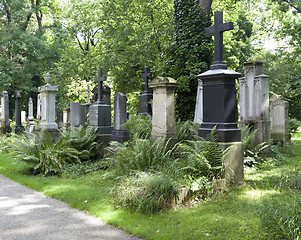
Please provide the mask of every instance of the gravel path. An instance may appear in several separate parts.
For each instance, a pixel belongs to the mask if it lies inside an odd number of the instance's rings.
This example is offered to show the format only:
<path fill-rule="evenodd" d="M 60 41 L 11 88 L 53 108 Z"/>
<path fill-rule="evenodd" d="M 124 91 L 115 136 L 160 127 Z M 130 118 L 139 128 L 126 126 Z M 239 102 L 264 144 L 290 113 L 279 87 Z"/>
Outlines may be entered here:
<path fill-rule="evenodd" d="M 0 174 L 0 240 L 88 240 L 138 240 L 139 238 L 133 237 L 119 229 L 106 224 L 95 217 L 87 215 L 79 210 L 71 208 L 66 204 L 60 201 L 48 197 L 41 193 L 34 191 L 8 179 Z"/>

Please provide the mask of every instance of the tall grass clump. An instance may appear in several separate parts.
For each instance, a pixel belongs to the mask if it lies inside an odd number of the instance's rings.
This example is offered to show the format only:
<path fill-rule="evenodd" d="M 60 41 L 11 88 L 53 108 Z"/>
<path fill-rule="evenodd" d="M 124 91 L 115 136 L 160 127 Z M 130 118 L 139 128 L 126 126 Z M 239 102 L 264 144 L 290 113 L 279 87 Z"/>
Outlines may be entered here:
<path fill-rule="evenodd" d="M 161 173 L 137 172 L 132 175 L 122 179 L 121 183 L 112 189 L 111 193 L 115 196 L 116 203 L 124 207 L 130 207 L 134 209 L 139 212 L 147 214 L 154 214 L 159 212 L 166 208 L 167 206 L 171 206 L 172 201 L 176 198 L 177 192 L 177 183 L 168 176 Z"/>
<path fill-rule="evenodd" d="M 152 119 L 150 115 L 130 115 L 130 116 L 128 120 L 125 124 L 126 127 L 130 134 L 130 138 L 131 140 L 135 138 L 144 139 L 149 139 L 151 134 L 152 126 Z"/>

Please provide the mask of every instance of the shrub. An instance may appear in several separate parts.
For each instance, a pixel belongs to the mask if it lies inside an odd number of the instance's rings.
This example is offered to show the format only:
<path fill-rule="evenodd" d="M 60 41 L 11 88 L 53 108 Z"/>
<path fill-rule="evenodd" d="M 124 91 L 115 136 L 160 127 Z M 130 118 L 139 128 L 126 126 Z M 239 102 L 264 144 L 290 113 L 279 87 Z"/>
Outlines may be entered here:
<path fill-rule="evenodd" d="M 97 134 L 95 129 L 89 127 L 85 129 L 85 128 L 81 126 L 79 127 L 70 127 L 67 131 L 63 131 L 61 134 L 61 139 L 63 143 L 64 144 L 75 149 L 80 152 L 80 153 L 79 157 L 81 161 L 85 161 L 98 156 L 101 151 L 100 150 L 100 146 L 96 143 Z"/>
<path fill-rule="evenodd" d="M 161 173 L 137 172 L 136 174 L 123 179 L 119 185 L 112 189 L 111 194 L 115 197 L 116 203 L 124 207 L 130 207 L 135 209 L 140 212 L 147 214 L 153 214 L 159 212 L 172 203 L 175 198 L 177 194 L 177 186 L 175 182 L 169 177 Z"/>
<path fill-rule="evenodd" d="M 144 139 L 134 138 L 131 144 L 127 143 L 122 144 L 115 142 L 111 142 L 109 149 L 113 154 L 112 158 L 107 160 L 112 162 L 112 167 L 120 174 L 129 174 L 133 171 L 159 171 L 164 168 L 168 168 L 172 160 L 172 151 L 168 147 L 168 143 L 163 139 L 159 138 L 152 142 L 148 139 Z"/>
<path fill-rule="evenodd" d="M 17 157 L 23 161 L 28 164 L 29 168 L 33 171 L 34 174 L 41 174 L 46 175 L 51 174 L 55 174 L 59 173 L 66 163 L 73 163 L 81 161 L 79 157 L 81 153 L 75 149 L 67 145 L 60 139 L 54 143 L 48 131 L 42 131 L 35 134 L 21 135 L 15 136 L 14 144 L 11 145 L 12 149 L 17 153 Z"/>
<path fill-rule="evenodd" d="M 125 124 L 130 134 L 130 139 L 138 138 L 147 139 L 150 137 L 152 128 L 152 119 L 150 115 L 142 116 L 144 115 L 131 115 L 129 118 L 129 119 Z"/>
<path fill-rule="evenodd" d="M 289 132 L 297 132 L 301 125 L 301 121 L 298 120 L 294 118 L 289 118 L 288 121 L 289 128 Z"/>
<path fill-rule="evenodd" d="M 195 123 L 190 120 L 188 120 L 183 122 L 179 121 L 176 122 L 176 135 L 178 142 L 182 142 L 186 140 L 194 140 L 198 139 L 198 132 L 199 124 Z"/>

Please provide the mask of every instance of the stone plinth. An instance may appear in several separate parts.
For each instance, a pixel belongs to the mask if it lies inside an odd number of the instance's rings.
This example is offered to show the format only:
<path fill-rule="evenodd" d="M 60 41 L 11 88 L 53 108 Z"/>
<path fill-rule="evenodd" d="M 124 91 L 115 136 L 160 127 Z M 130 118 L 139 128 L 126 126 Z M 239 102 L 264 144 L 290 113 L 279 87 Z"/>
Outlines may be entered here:
<path fill-rule="evenodd" d="M 7 90 L 2 92 L 1 101 L 1 133 L 4 134 L 9 133 L 11 130 L 10 126 L 9 113 L 9 98 Z"/>
<path fill-rule="evenodd" d="M 111 126 L 111 108 L 109 105 L 103 104 L 92 104 L 89 109 L 89 115 L 90 113 L 89 120 L 89 127 L 95 128 L 96 130 L 98 135 L 98 139 L 103 143 L 103 147 L 108 145 L 111 138 L 112 127 Z"/>
<path fill-rule="evenodd" d="M 167 77 L 156 77 L 150 82 L 149 87 L 153 89 L 153 107 L 152 128 L 151 139 L 161 138 L 170 139 L 170 144 L 174 144 L 177 140 L 175 130 L 175 108 L 174 104 L 175 100 L 174 92 L 175 94 L 175 89 L 178 85 L 177 81 L 171 78 Z"/>
<path fill-rule="evenodd" d="M 241 74 L 227 69 L 212 69 L 214 70 L 209 70 L 202 74 L 198 75 L 198 79 L 202 80 L 203 84 L 203 121 L 200 128 L 199 127 L 198 135 L 207 139 L 215 125 L 217 130 L 218 136 L 218 140 L 221 142 L 237 142 L 241 140 L 241 133 L 237 126 L 237 103 L 236 96 L 235 81 Z"/>
<path fill-rule="evenodd" d="M 272 98 L 271 111 L 271 136 L 273 140 L 273 142 L 280 142 L 284 144 L 289 144 L 291 136 L 289 132 L 288 119 L 288 109 L 289 105 L 287 101 L 283 100 L 280 96 L 275 96 Z"/>
<path fill-rule="evenodd" d="M 114 100 L 114 128 L 112 132 L 111 141 L 116 141 L 121 143 L 125 142 L 129 140 L 129 134 L 127 130 L 126 131 L 126 126 L 124 125 L 127 121 L 127 117 L 126 104 L 127 99 L 125 95 L 124 94 L 119 92 L 115 95 Z"/>
<path fill-rule="evenodd" d="M 262 73 L 262 62 L 249 62 L 244 64 L 245 70 L 245 77 L 239 79 L 240 91 L 240 125 L 244 126 L 248 125 L 254 129 L 258 129 L 257 133 L 255 137 L 254 146 L 265 141 L 269 145 L 271 136 L 270 131 L 269 101 L 269 77 L 263 74 Z"/>
<path fill-rule="evenodd" d="M 244 146 L 242 142 L 230 142 L 228 143 L 219 143 L 220 148 L 223 150 L 230 148 L 229 151 L 226 156 L 224 162 L 224 176 L 227 182 L 227 183 L 242 184 L 244 181 Z"/>
<path fill-rule="evenodd" d="M 58 125 L 55 121 L 56 117 L 56 112 L 55 99 L 56 93 L 58 90 L 57 86 L 54 86 L 50 85 L 51 76 L 50 74 L 46 74 L 45 79 L 47 83 L 47 84 L 41 87 L 39 87 L 39 91 L 41 95 L 41 121 L 39 125 L 39 130 L 45 130 L 51 133 L 53 133 L 53 136 L 56 137 L 58 130 Z"/>

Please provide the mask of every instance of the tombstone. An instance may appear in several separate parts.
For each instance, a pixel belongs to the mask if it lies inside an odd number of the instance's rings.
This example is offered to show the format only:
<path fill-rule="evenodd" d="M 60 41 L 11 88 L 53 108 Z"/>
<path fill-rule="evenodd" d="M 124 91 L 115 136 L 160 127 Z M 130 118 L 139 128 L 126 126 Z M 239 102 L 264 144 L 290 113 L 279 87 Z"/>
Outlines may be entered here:
<path fill-rule="evenodd" d="M 71 102 L 70 105 L 70 126 L 78 127 L 80 126 L 85 127 L 86 115 L 85 106 L 79 103 L 73 102 Z"/>
<path fill-rule="evenodd" d="M 163 138 L 167 140 L 170 138 L 169 143 L 172 147 L 177 141 L 175 129 L 175 108 L 174 104 L 175 100 L 175 89 L 178 85 L 177 81 L 169 77 L 155 77 L 150 83 L 149 87 L 153 89 L 153 110 L 152 125 L 151 140 L 158 138 Z"/>
<path fill-rule="evenodd" d="M 29 98 L 28 107 L 28 113 L 27 126 L 26 128 L 27 132 L 31 133 L 34 132 L 35 128 L 34 118 L 33 113 L 33 102 L 31 97 Z"/>
<path fill-rule="evenodd" d="M 225 177 L 228 182 L 232 182 L 239 183 L 243 181 L 243 144 L 241 141 L 241 132 L 237 125 L 238 116 L 237 109 L 236 91 L 235 84 L 236 79 L 241 76 L 241 74 L 228 69 L 223 59 L 223 32 L 233 29 L 233 22 L 223 23 L 223 12 L 217 11 L 214 15 L 214 26 L 210 26 L 204 30 L 207 35 L 214 34 L 214 61 L 209 70 L 197 76 L 198 80 L 202 82 L 203 90 L 202 92 L 203 98 L 199 95 L 197 105 L 203 105 L 203 121 L 198 131 L 198 136 L 208 139 L 213 129 L 216 127 L 217 134 L 220 147 L 223 149 L 227 148 L 231 146 L 231 153 L 226 158 L 224 162 L 225 168 Z"/>
<path fill-rule="evenodd" d="M 98 98 L 95 104 L 90 105 L 89 115 L 90 113 L 89 120 L 89 127 L 95 128 L 97 132 L 98 136 L 98 140 L 102 142 L 103 146 L 104 146 L 108 145 L 111 138 L 112 127 L 111 126 L 111 108 L 109 105 L 105 104 L 103 97 L 103 86 L 102 88 L 103 83 L 106 79 L 107 78 L 103 75 L 102 68 L 100 68 L 98 72 L 98 77 L 95 78 L 95 80 L 98 84 L 98 95 L 97 93 Z"/>
<path fill-rule="evenodd" d="M 286 144 L 290 144 L 290 142 L 291 136 L 289 132 L 288 115 L 288 109 L 289 105 L 288 102 L 282 99 L 281 96 L 274 95 L 272 98 L 271 109 L 271 136 L 274 143 L 280 142 L 284 145 Z"/>
<path fill-rule="evenodd" d="M 70 109 L 69 107 L 64 109 L 63 110 L 63 127 L 62 125 L 63 130 L 67 130 L 70 126 Z"/>
<path fill-rule="evenodd" d="M 18 92 L 16 93 L 15 108 L 15 126 L 13 127 L 13 131 L 15 134 L 19 134 L 25 131 L 25 129 L 23 125 L 22 126 L 21 117 L 21 107 L 22 103 L 21 100 L 21 96 L 20 92 Z"/>
<path fill-rule="evenodd" d="M 196 105 L 195 109 L 194 122 L 200 124 L 203 122 L 203 87 L 202 80 L 198 79 L 198 85 L 197 92 Z"/>
<path fill-rule="evenodd" d="M 41 94 L 38 94 L 37 97 L 37 114 L 36 118 L 37 120 L 41 120 Z"/>
<path fill-rule="evenodd" d="M 114 127 L 112 132 L 111 141 L 116 141 L 120 143 L 121 143 L 125 142 L 129 140 L 129 134 L 124 125 L 127 121 L 127 117 L 126 104 L 127 99 L 125 95 L 119 92 L 115 95 L 114 100 Z"/>
<path fill-rule="evenodd" d="M 10 127 L 9 112 L 9 98 L 7 90 L 2 92 L 1 101 L 1 130 L 2 134 L 5 134 L 10 132 L 11 131 Z"/>
<path fill-rule="evenodd" d="M 151 94 L 149 90 L 148 79 L 152 76 L 147 67 L 146 69 L 145 67 L 144 72 L 141 76 L 143 79 L 144 77 L 145 84 L 145 88 L 144 93 L 139 96 L 139 114 L 144 115 L 152 115 L 152 107 L 151 102 L 153 98 L 153 94 Z"/>
<path fill-rule="evenodd" d="M 245 76 L 239 79 L 240 91 L 240 126 L 250 126 L 254 129 L 258 129 L 257 133 L 255 137 L 254 146 L 265 141 L 268 145 L 270 142 L 270 128 L 269 105 L 269 80 L 268 76 L 262 74 L 262 67 L 263 63 L 259 61 L 255 62 L 249 62 L 244 64 L 245 72 Z"/>
<path fill-rule="evenodd" d="M 26 121 L 26 111 L 21 111 L 21 123 L 25 123 Z"/>
<path fill-rule="evenodd" d="M 44 130 L 49 132 L 52 136 L 54 138 L 58 137 L 58 124 L 55 122 L 56 118 L 56 114 L 55 97 L 56 93 L 58 90 L 57 86 L 50 85 L 51 77 L 51 76 L 48 72 L 45 76 L 46 85 L 39 87 L 39 91 L 41 95 L 41 121 L 39 124 L 39 130 Z"/>

